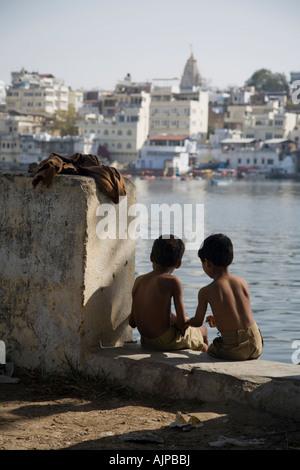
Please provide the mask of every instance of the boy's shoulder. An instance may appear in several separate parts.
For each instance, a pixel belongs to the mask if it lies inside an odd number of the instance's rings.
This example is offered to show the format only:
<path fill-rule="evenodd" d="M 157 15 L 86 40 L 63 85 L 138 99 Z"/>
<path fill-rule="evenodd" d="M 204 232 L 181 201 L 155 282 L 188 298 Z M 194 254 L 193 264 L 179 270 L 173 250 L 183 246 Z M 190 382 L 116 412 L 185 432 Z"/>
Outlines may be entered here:
<path fill-rule="evenodd" d="M 235 284 L 239 284 L 245 286 L 247 286 L 247 283 L 245 279 L 239 276 L 233 275 L 231 275 L 231 279 Z"/>
<path fill-rule="evenodd" d="M 214 285 L 214 281 L 212 281 L 212 282 L 200 288 L 198 292 L 198 295 L 204 296 L 208 296 L 212 289 Z"/>
<path fill-rule="evenodd" d="M 158 282 L 173 285 L 177 285 L 175 284 L 181 285 L 181 281 L 180 278 L 172 274 L 164 273 L 160 274 L 157 277 Z"/>

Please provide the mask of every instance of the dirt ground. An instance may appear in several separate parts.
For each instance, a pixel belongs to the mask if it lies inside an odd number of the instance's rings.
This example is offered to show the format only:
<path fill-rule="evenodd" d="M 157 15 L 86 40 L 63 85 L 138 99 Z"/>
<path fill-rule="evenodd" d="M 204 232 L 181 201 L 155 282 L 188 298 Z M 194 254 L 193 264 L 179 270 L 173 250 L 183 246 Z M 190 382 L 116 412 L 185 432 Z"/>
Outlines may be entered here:
<path fill-rule="evenodd" d="M 279 418 L 267 413 L 228 403 L 213 403 L 179 402 L 160 400 L 156 397 L 140 395 L 132 392 L 116 383 L 109 383 L 103 378 L 86 378 L 74 373 L 61 377 L 46 377 L 40 374 L 22 370 L 13 372 L 20 380 L 17 384 L 0 384 L 0 450 L 87 450 L 134 451 L 153 450 L 160 451 L 227 450 L 300 450 L 300 424 L 290 420 Z M 189 425 L 179 427 L 177 421 L 179 411 L 186 421 L 193 417 Z"/>

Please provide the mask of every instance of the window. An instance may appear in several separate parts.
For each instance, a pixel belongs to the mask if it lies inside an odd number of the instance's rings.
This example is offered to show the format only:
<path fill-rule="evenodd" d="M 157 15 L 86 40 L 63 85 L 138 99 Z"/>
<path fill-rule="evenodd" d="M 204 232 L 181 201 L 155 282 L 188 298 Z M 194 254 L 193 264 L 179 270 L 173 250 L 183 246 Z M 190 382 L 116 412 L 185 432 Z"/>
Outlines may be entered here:
<path fill-rule="evenodd" d="M 130 130 L 128 130 L 127 133 L 127 135 L 132 135 L 132 131 Z"/>
<path fill-rule="evenodd" d="M 104 135 L 108 135 L 109 133 L 107 129 L 104 130 Z"/>
<path fill-rule="evenodd" d="M 122 133 L 123 135 L 122 130 L 118 130 L 117 135 L 122 135 Z"/>

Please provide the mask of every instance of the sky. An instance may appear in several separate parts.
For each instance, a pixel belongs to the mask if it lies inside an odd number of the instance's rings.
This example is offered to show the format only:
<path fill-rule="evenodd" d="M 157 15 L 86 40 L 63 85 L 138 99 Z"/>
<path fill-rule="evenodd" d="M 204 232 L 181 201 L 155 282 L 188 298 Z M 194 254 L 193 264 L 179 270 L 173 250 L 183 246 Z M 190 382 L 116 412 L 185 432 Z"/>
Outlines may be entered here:
<path fill-rule="evenodd" d="M 229 86 L 243 86 L 246 80 L 258 69 L 265 68 L 273 72 L 284 73 L 289 81 L 291 71 L 300 71 L 300 60 L 299 56 L 300 34 L 299 22 L 300 4 L 299 0 L 125 0 L 0 0 L 0 79 L 9 85 L 11 81 L 11 72 L 18 71 L 23 67 L 29 72 L 50 73 L 73 89 L 95 89 L 110 90 L 129 73 L 134 82 L 152 81 L 156 79 L 181 79 L 185 65 L 192 51 L 202 77 L 208 85 L 223 89 Z"/>

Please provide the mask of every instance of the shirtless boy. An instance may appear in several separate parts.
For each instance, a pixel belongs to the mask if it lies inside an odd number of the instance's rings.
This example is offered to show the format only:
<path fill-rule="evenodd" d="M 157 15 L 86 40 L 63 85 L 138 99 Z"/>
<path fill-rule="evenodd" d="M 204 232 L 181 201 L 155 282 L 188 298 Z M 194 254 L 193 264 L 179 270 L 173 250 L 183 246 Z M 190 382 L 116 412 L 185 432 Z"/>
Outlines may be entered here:
<path fill-rule="evenodd" d="M 153 268 L 152 272 L 139 276 L 135 281 L 132 293 L 132 309 L 128 324 L 133 328 L 137 327 L 141 337 L 141 346 L 146 348 L 169 351 L 183 349 L 191 349 L 206 352 L 208 345 L 206 326 L 192 327 L 187 326 L 188 319 L 186 315 L 183 301 L 182 286 L 180 279 L 172 274 L 174 270 L 180 267 L 185 247 L 182 240 L 171 235 L 161 236 L 154 241 L 150 258 Z M 171 312 L 171 302 L 173 298 L 176 314 Z"/>
<path fill-rule="evenodd" d="M 203 322 L 209 304 L 212 310 L 213 315 L 209 315 L 206 320 L 212 326 L 216 326 L 222 337 L 217 337 L 209 347 L 207 352 L 212 356 L 230 360 L 239 360 L 258 359 L 262 352 L 263 342 L 260 331 L 253 318 L 250 303 L 250 296 L 247 284 L 243 279 L 230 274 L 228 268 L 233 259 L 233 248 L 231 240 L 224 234 L 214 234 L 205 239 L 203 245 L 198 251 L 198 255 L 202 262 L 204 272 L 213 280 L 210 284 L 200 289 L 198 295 L 198 304 L 195 316 L 188 321 L 189 326 L 201 326 Z"/>

